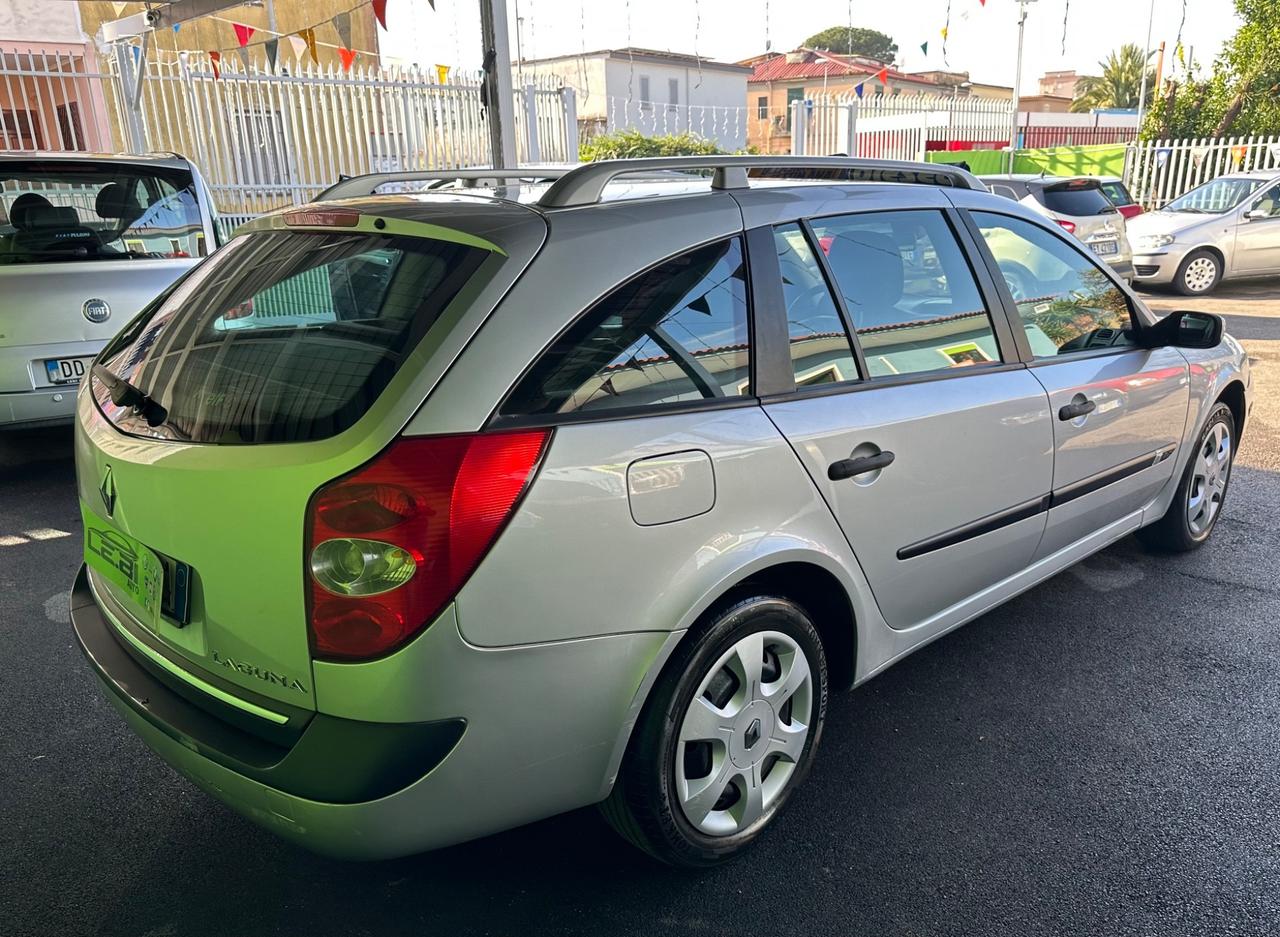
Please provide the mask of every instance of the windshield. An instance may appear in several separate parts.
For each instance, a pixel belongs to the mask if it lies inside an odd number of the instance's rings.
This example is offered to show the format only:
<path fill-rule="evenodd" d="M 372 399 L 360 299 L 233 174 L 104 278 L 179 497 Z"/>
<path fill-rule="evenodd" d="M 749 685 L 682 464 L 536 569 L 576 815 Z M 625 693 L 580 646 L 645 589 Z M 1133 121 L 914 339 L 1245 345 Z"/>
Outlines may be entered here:
<path fill-rule="evenodd" d="M 0 264 L 51 263 L 116 260 L 197 258 L 208 252 L 192 173 L 187 170 L 110 162 L 33 160 L 0 163 Z"/>
<path fill-rule="evenodd" d="M 113 405 L 107 385 L 95 378 L 93 392 L 105 416 L 128 433 L 187 441 L 228 444 L 307 441 L 329 437 L 348 428 L 368 410 L 439 315 L 485 259 L 488 251 L 441 240 L 344 232 L 267 231 L 239 237 L 211 257 L 154 304 L 104 351 L 99 363 L 161 408 L 164 422 L 152 427 L 134 407 Z"/>
<path fill-rule="evenodd" d="M 1207 213 L 1223 213 L 1239 205 L 1262 185 L 1265 179 L 1238 178 L 1218 178 L 1195 188 L 1167 204 L 1164 210 L 1178 212 Z"/>

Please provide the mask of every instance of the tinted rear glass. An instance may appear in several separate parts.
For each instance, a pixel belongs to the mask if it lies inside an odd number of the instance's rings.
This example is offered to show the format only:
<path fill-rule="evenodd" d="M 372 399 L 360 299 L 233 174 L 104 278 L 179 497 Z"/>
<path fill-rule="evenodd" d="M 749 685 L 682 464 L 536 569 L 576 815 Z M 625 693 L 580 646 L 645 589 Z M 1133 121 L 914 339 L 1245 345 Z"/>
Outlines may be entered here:
<path fill-rule="evenodd" d="M 123 164 L 70 161 L 35 160 L 0 163 L 0 264 L 45 263 L 202 257 L 207 253 L 201 213 L 191 172 L 182 169 Z"/>
<path fill-rule="evenodd" d="M 1101 184 L 1104 191 L 1112 203 L 1118 206 L 1124 206 L 1135 204 L 1133 199 L 1123 184 L 1119 182 L 1105 182 Z"/>
<path fill-rule="evenodd" d="M 1090 216 L 1116 211 L 1111 202 L 1095 183 L 1082 186 L 1068 185 L 1040 189 L 1037 195 L 1037 200 L 1051 211 L 1060 214 L 1079 216 Z"/>
<path fill-rule="evenodd" d="M 190 275 L 111 344 L 100 362 L 156 401 L 168 414 L 163 424 L 152 428 L 130 408 L 115 407 L 102 381 L 93 381 L 94 394 L 104 414 L 127 432 L 195 442 L 233 444 L 306 441 L 324 438 L 345 430 L 366 413 L 422 336 L 489 254 L 483 250 L 440 240 L 341 233 L 265 232 L 238 238 Z"/>

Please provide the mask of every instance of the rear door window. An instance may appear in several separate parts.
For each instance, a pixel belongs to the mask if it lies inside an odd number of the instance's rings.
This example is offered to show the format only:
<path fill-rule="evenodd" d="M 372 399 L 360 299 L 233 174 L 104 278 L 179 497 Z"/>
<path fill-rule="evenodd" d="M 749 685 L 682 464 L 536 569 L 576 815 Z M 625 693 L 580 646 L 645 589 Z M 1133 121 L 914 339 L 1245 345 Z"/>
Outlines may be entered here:
<path fill-rule="evenodd" d="M 191 171 L 178 168 L 58 159 L 54 160 L 11 161 L 0 164 L 0 264 L 55 263 L 203 257 L 213 248 L 206 244 L 202 216 Z"/>
<path fill-rule="evenodd" d="M 1036 192 L 1037 200 L 1049 210 L 1059 214 L 1078 216 L 1090 216 L 1114 212 L 1115 208 L 1096 182 L 1090 180 L 1082 182 L 1074 181 L 1058 185 L 1043 187 Z"/>
<path fill-rule="evenodd" d="M 511 392 L 499 411 L 506 416 L 565 414 L 662 405 L 741 396 L 750 393 L 747 288 L 741 240 L 734 238 L 692 250 L 638 275 L 606 296 L 555 341 Z"/>
<path fill-rule="evenodd" d="M 1122 182 L 1102 182 L 1101 186 L 1104 192 L 1112 203 L 1118 207 L 1135 204 L 1134 200 Z"/>
<path fill-rule="evenodd" d="M 870 377 L 884 377 L 999 363 L 1001 356 L 993 326 L 972 271 L 942 212 L 929 210 L 870 213 L 812 220 L 813 231 L 827 251 L 829 264 L 863 352 Z"/>
<path fill-rule="evenodd" d="M 368 410 L 439 315 L 489 254 L 481 248 L 428 238 L 378 236 L 356 232 L 303 232 L 267 231 L 237 238 L 184 280 L 168 296 L 112 343 L 101 360 L 110 371 L 138 387 L 163 407 L 167 417 L 159 427 L 150 427 L 128 408 L 115 407 L 101 381 L 94 381 L 95 397 L 106 415 L 126 431 L 196 442 L 232 444 L 306 441 L 325 438 L 348 428 Z"/>

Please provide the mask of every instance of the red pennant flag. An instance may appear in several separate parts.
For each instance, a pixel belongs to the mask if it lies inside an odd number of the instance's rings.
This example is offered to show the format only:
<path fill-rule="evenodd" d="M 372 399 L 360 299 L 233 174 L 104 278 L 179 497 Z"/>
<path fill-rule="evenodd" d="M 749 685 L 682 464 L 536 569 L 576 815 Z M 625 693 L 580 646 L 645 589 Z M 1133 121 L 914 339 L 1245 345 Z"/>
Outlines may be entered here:
<path fill-rule="evenodd" d="M 220 78 L 220 71 L 221 53 L 217 51 L 210 51 L 208 54 L 211 60 L 213 73 L 215 80 Z"/>
<path fill-rule="evenodd" d="M 887 67 L 880 70 L 876 75 L 877 80 L 882 84 L 887 84 Z"/>
<path fill-rule="evenodd" d="M 386 4 L 387 0 L 371 0 L 372 9 L 376 19 L 384 31 L 387 31 L 386 14 Z"/>
<path fill-rule="evenodd" d="M 238 23 L 232 23 L 240 47 L 246 47 L 249 41 L 255 32 L 254 28 Z"/>
<path fill-rule="evenodd" d="M 980 4 L 980 5 L 985 7 L 985 4 L 986 0 L 979 0 Z"/>
<path fill-rule="evenodd" d="M 349 71 L 357 55 L 356 51 L 341 47 L 337 50 L 341 61 L 342 67 L 344 71 Z"/>

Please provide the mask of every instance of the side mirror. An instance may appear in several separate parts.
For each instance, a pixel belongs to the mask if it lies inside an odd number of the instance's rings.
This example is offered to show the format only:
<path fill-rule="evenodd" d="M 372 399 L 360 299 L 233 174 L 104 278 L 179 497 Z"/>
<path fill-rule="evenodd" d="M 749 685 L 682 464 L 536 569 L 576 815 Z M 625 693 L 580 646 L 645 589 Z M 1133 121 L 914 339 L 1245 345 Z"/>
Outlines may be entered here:
<path fill-rule="evenodd" d="M 1273 216 L 1267 211 L 1263 209 L 1256 208 L 1250 210 L 1245 213 L 1244 220 L 1248 221 L 1263 220 Z"/>
<path fill-rule="evenodd" d="M 1173 312 L 1152 326 L 1141 330 L 1140 343 L 1145 347 L 1154 348 L 1158 347 L 1213 348 L 1221 342 L 1225 328 L 1225 323 L 1221 316 L 1205 312 L 1182 310 Z"/>

